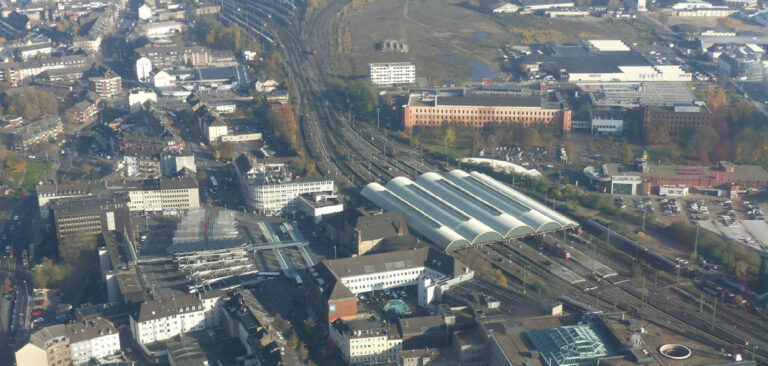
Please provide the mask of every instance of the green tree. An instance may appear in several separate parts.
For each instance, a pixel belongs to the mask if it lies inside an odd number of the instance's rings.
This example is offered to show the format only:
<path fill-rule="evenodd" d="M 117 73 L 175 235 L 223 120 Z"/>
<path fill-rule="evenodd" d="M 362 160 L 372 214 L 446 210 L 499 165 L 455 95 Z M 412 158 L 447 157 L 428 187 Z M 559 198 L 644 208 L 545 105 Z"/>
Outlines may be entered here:
<path fill-rule="evenodd" d="M 623 142 L 623 147 L 621 151 L 621 159 L 623 163 L 629 163 L 631 162 L 633 158 L 633 154 L 631 148 L 627 142 L 625 138 Z"/>
<path fill-rule="evenodd" d="M 15 62 L 22 62 L 23 60 L 22 54 L 20 49 L 19 48 L 15 48 L 13 51 L 13 55 L 12 56 Z"/>
<path fill-rule="evenodd" d="M 760 266 L 758 272 L 758 293 L 761 294 L 768 292 L 768 261 L 766 258 L 761 256 L 760 262 Z"/>
<path fill-rule="evenodd" d="M 347 85 L 347 92 L 349 100 L 349 107 L 358 119 L 366 120 L 370 118 L 373 111 L 377 104 L 377 94 L 373 86 L 369 81 L 361 79 L 351 80 Z"/>

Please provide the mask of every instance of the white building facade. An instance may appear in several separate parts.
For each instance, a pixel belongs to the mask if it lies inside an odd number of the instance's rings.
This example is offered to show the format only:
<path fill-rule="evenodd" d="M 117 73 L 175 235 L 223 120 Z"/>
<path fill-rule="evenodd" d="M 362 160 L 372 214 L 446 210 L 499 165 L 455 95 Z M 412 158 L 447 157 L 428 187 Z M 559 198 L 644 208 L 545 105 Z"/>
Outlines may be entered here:
<path fill-rule="evenodd" d="M 183 209 L 199 208 L 199 189 L 195 187 L 193 188 L 163 189 L 153 190 L 133 190 L 129 191 L 129 210 L 133 213 L 142 213 L 171 211 Z"/>
<path fill-rule="evenodd" d="M 344 320 L 340 319 L 329 326 L 329 338 L 338 348 L 346 362 L 351 365 L 372 364 L 380 364 L 391 363 L 397 360 L 397 356 L 402 349 L 402 340 L 397 333 L 393 334 L 377 329 L 350 329 Z M 353 323 L 357 320 L 351 320 L 347 323 Z"/>
<path fill-rule="evenodd" d="M 399 62 L 397 63 L 371 63 L 369 66 L 371 80 L 375 85 L 382 86 L 409 85 L 415 83 L 416 79 L 415 66 L 412 62 Z"/>
<path fill-rule="evenodd" d="M 129 318 L 132 334 L 137 343 L 141 345 L 166 340 L 178 335 L 218 326 L 220 322 L 220 318 L 223 305 L 223 301 L 220 294 L 211 294 L 207 293 L 198 297 L 194 295 L 184 295 L 173 298 L 152 300 L 142 303 L 138 314 L 131 314 Z"/>
<path fill-rule="evenodd" d="M 97 337 L 70 344 L 72 360 L 74 364 L 86 364 L 92 359 L 103 359 L 109 356 L 119 354 L 120 348 L 119 332 L 115 331 L 110 330 L 104 331 L 102 329 Z"/>
<path fill-rule="evenodd" d="M 314 193 L 333 193 L 334 189 L 333 181 L 330 179 L 301 179 L 296 181 L 275 183 L 256 182 L 256 179 L 248 179 L 248 186 L 249 203 L 253 209 L 262 214 L 272 216 L 295 210 L 297 205 L 296 201 L 299 195 Z"/>

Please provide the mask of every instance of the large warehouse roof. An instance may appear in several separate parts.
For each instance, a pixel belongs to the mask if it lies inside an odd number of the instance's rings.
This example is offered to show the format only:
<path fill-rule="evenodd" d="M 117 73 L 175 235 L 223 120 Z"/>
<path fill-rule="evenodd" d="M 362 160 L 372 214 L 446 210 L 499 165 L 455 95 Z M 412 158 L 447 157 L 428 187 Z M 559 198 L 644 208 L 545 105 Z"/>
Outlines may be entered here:
<path fill-rule="evenodd" d="M 473 244 L 484 243 L 576 226 L 577 223 L 498 181 L 484 174 L 477 172 L 468 173 L 460 170 L 453 170 L 445 176 L 434 173 L 426 173 L 418 177 L 415 182 L 405 177 L 394 178 L 384 186 L 377 183 L 371 183 L 362 190 L 362 195 L 375 204 L 384 209 L 402 211 L 405 215 L 410 226 L 422 235 L 444 249 L 454 249 Z"/>

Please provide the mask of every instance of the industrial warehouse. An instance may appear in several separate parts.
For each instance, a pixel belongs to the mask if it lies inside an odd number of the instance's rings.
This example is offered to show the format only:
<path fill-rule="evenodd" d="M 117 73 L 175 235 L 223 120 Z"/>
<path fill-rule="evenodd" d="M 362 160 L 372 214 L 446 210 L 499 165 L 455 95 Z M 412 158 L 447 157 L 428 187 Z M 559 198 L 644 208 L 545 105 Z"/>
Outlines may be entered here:
<path fill-rule="evenodd" d="M 575 222 L 498 181 L 482 173 L 453 170 L 444 176 L 430 172 L 419 176 L 415 182 L 405 177 L 396 177 L 384 186 L 377 183 L 369 183 L 361 192 L 362 196 L 383 209 L 401 211 L 405 214 L 408 224 L 421 235 L 445 250 L 456 249 L 470 245 L 495 242 L 503 240 L 565 229 L 579 225 Z"/>

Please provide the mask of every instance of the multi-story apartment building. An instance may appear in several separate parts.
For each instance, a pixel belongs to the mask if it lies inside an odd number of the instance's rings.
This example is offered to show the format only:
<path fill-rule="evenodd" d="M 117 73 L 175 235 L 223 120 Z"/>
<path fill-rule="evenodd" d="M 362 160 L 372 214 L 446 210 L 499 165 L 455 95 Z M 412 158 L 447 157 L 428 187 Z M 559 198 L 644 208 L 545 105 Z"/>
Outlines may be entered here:
<path fill-rule="evenodd" d="M 185 333 L 207 329 L 219 325 L 223 305 L 222 292 L 210 292 L 194 294 L 187 294 L 165 298 L 146 301 L 140 304 L 138 312 L 129 315 L 130 327 L 134 338 L 138 344 L 142 345 L 168 339 Z"/>
<path fill-rule="evenodd" d="M 108 188 L 119 191 L 127 191 L 129 199 L 128 205 L 129 209 L 132 213 L 148 213 L 180 210 L 199 207 L 199 190 L 197 181 L 195 177 L 182 177 L 178 178 L 170 178 L 148 179 L 136 181 L 126 181 L 115 184 L 108 185 Z"/>
<path fill-rule="evenodd" d="M 74 258 L 82 249 L 96 249 L 99 235 L 107 231 L 120 230 L 130 227 L 130 217 L 127 204 L 123 196 L 88 196 L 53 201 L 50 205 L 53 217 L 53 223 L 58 243 L 59 254 L 65 258 Z"/>
<path fill-rule="evenodd" d="M 38 75 L 48 70 L 55 70 L 89 66 L 92 61 L 86 57 L 74 55 L 74 56 L 51 57 L 42 59 L 23 62 L 12 62 L 0 64 L 0 81 L 7 82 L 13 86 L 17 86 L 22 82 Z"/>
<path fill-rule="evenodd" d="M 415 83 L 415 65 L 410 62 L 398 62 L 394 63 L 370 63 L 369 68 L 371 80 L 375 85 L 382 86 L 407 85 Z"/>
<path fill-rule="evenodd" d="M 570 133 L 571 125 L 571 111 L 559 93 L 554 92 L 535 96 L 510 96 L 472 95 L 466 96 L 440 95 L 421 93 L 410 94 L 409 102 L 403 109 L 403 120 L 405 129 L 409 130 L 416 126 L 438 126 L 455 124 L 480 128 L 492 124 L 529 126 L 538 125 L 550 125 L 560 130 L 564 136 Z"/>
<path fill-rule="evenodd" d="M 212 51 L 202 46 L 197 46 L 187 47 L 172 45 L 148 45 L 135 50 L 141 57 L 145 57 L 149 59 L 153 65 L 161 69 L 170 69 L 179 66 L 185 66 L 190 65 L 193 67 L 199 67 L 208 66 L 212 58 Z"/>
<path fill-rule="evenodd" d="M 30 122 L 21 124 L 17 126 L 6 126 L 0 130 L 0 136 L 5 144 L 8 148 L 20 152 L 24 152 L 32 145 L 52 139 L 63 132 L 63 125 L 61 119 L 55 115 L 45 115 L 37 120 Z"/>
<path fill-rule="evenodd" d="M 266 176 L 260 176 L 247 179 L 249 203 L 253 209 L 264 215 L 279 215 L 286 212 L 293 212 L 297 207 L 297 200 L 300 195 L 314 193 L 333 193 L 334 189 L 333 180 L 325 178 L 317 178 L 290 180 L 289 179 L 277 180 L 273 180 Z"/>
<path fill-rule="evenodd" d="M 383 364 L 396 362 L 399 354 L 402 349 L 402 341 L 396 324 L 388 324 L 374 317 L 358 317 L 350 319 L 337 319 L 330 325 L 328 336 L 337 347 L 345 361 L 350 365 Z"/>
<path fill-rule="evenodd" d="M 101 97 L 109 98 L 117 95 L 122 92 L 122 80 L 120 76 L 116 75 L 100 77 L 92 77 L 88 79 L 89 83 L 89 89 L 95 92 Z"/>
<path fill-rule="evenodd" d="M 52 366 L 85 365 L 94 359 L 101 360 L 119 354 L 121 349 L 118 329 L 107 319 L 97 318 L 81 322 L 66 324 L 59 324 L 43 328 L 31 335 L 28 343 L 15 352 L 17 366 Z"/>
<path fill-rule="evenodd" d="M 713 114 L 704 102 L 698 102 L 697 104 L 687 105 L 676 105 L 672 107 L 646 106 L 643 110 L 643 132 L 648 135 L 649 129 L 662 126 L 668 129 L 670 136 L 676 136 L 685 129 L 694 128 L 711 127 L 713 123 Z"/>
<path fill-rule="evenodd" d="M 65 109 L 65 114 L 67 118 L 74 120 L 80 123 L 84 123 L 88 124 L 93 122 L 97 119 L 99 112 L 99 101 L 82 100 L 66 110 Z"/>

